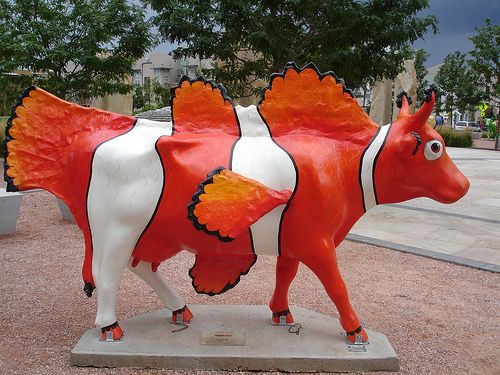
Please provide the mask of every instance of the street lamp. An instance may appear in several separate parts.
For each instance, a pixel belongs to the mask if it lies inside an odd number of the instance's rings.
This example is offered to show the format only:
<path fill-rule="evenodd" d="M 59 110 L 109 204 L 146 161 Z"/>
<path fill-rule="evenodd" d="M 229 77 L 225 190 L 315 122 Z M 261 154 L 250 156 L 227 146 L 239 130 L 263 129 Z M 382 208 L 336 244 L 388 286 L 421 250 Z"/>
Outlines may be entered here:
<path fill-rule="evenodd" d="M 152 63 L 149 58 L 150 57 L 146 57 L 144 62 L 141 65 L 141 83 L 143 87 L 144 85 L 144 65 L 148 64 L 152 64 Z"/>

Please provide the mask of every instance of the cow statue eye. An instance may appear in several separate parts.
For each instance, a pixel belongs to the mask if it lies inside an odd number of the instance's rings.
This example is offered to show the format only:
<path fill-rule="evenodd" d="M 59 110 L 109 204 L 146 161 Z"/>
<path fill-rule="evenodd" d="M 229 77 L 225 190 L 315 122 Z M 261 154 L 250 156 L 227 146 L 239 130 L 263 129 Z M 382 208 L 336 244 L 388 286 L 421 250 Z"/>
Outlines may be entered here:
<path fill-rule="evenodd" d="M 427 160 L 435 160 L 439 158 L 442 155 L 443 151 L 443 145 L 437 140 L 433 140 L 426 143 L 424 151 L 424 154 Z"/>

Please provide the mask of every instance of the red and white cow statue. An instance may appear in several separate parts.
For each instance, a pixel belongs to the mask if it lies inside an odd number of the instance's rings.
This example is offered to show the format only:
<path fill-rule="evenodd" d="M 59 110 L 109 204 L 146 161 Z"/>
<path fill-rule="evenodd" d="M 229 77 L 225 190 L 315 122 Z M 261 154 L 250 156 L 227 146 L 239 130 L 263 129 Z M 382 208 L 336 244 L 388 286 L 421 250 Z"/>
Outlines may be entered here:
<path fill-rule="evenodd" d="M 85 259 L 82 272 L 88 296 L 96 287 L 98 299 L 96 323 L 101 328 L 103 338 L 118 340 L 123 336 L 115 315 L 115 296 L 124 270 L 127 266 L 153 288 L 166 307 L 173 311 L 172 319 L 187 322 L 193 317 L 182 298 L 156 272 L 158 265 L 184 250 L 194 253 L 197 259 L 189 272 L 197 293 L 216 295 L 234 287 L 253 265 L 258 255 L 277 256 L 275 291 L 269 304 L 273 323 L 293 323 L 293 318 L 288 308 L 288 290 L 301 261 L 316 274 L 339 311 L 341 324 L 350 342 L 368 339 L 350 303 L 346 287 L 339 272 L 335 251 L 355 222 L 369 209 L 378 204 L 393 203 L 424 196 L 445 203 L 452 203 L 466 194 L 470 184 L 447 155 L 442 137 L 426 123 L 435 102 L 435 93 L 431 90 L 416 114 L 409 114 L 408 98 L 403 97 L 399 118 L 393 123 L 379 127 L 369 119 L 349 90 L 330 72 L 322 74 L 312 64 L 300 69 L 291 62 L 282 74 L 273 75 L 257 106 L 233 106 L 223 87 L 200 78 L 195 80 L 182 79 L 172 96 L 172 122 L 164 123 L 135 118 L 68 103 L 36 87 L 26 89 L 7 124 L 5 147 L 5 175 L 9 191 L 41 188 L 52 192 L 69 206 L 85 237 Z"/>

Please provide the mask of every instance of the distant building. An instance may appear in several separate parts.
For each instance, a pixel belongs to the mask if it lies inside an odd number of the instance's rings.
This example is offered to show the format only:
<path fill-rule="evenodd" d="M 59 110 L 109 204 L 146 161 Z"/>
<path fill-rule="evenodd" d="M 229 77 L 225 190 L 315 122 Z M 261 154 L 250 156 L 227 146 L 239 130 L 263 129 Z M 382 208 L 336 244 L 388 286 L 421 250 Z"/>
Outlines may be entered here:
<path fill-rule="evenodd" d="M 209 59 L 203 59 L 191 58 L 176 60 L 169 54 L 150 54 L 137 61 L 134 67 L 133 84 L 137 86 L 143 86 L 146 82 L 154 80 L 162 85 L 166 85 L 173 87 L 177 85 L 181 77 L 185 75 L 193 79 L 202 75 L 202 69 L 212 67 L 213 61 Z"/>

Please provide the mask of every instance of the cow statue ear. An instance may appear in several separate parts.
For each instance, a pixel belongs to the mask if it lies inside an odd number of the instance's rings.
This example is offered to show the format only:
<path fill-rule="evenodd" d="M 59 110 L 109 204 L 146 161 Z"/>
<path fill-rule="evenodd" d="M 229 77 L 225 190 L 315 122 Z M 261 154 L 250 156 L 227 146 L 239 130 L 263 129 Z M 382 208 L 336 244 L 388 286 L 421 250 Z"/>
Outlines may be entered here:
<path fill-rule="evenodd" d="M 422 143 L 422 139 L 418 133 L 414 131 L 409 132 L 411 133 L 406 133 L 402 135 L 397 144 L 397 151 L 400 157 L 404 157 L 408 158 L 416 155 L 420 148 Z"/>

